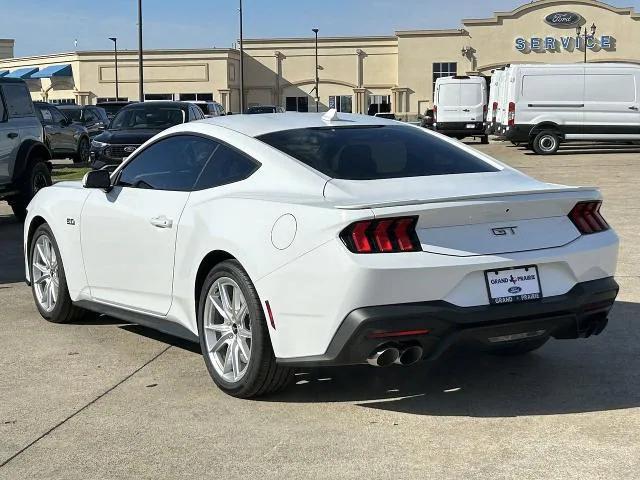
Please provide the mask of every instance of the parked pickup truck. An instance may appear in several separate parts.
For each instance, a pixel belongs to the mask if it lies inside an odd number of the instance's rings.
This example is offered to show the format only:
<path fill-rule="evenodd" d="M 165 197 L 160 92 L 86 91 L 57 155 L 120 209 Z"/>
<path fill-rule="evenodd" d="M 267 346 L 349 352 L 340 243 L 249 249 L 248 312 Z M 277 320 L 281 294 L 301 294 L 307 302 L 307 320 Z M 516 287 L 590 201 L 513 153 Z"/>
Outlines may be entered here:
<path fill-rule="evenodd" d="M 39 189 L 51 185 L 51 155 L 44 143 L 42 126 L 37 116 L 28 88 L 22 79 L 0 78 L 0 199 L 8 202 L 17 218 L 24 220 L 27 206 Z"/>

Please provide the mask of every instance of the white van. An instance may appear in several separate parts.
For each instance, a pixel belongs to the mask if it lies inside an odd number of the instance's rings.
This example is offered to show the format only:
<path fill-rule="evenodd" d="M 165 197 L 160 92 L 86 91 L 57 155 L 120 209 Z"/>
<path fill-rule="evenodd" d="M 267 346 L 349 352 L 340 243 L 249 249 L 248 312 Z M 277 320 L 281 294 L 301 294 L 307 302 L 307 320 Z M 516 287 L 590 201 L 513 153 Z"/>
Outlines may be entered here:
<path fill-rule="evenodd" d="M 489 111 L 487 118 L 487 133 L 490 134 L 496 132 L 498 120 L 498 111 L 500 94 L 503 86 L 503 79 L 505 75 L 505 68 L 492 70 L 492 75 L 490 85 L 488 105 Z"/>
<path fill-rule="evenodd" d="M 545 65 L 520 65 L 514 68 L 508 95 L 506 139 L 516 142 L 526 142 L 537 154 L 554 154 L 562 142 L 579 141 L 640 141 L 640 66 L 632 64 L 594 63 L 589 64 Z"/>
<path fill-rule="evenodd" d="M 483 143 L 488 143 L 488 137 L 485 130 L 485 123 L 487 112 L 487 83 L 484 77 L 455 76 L 439 78 L 436 81 L 434 96 L 434 129 L 440 133 L 460 139 L 467 137 L 481 137 Z"/>

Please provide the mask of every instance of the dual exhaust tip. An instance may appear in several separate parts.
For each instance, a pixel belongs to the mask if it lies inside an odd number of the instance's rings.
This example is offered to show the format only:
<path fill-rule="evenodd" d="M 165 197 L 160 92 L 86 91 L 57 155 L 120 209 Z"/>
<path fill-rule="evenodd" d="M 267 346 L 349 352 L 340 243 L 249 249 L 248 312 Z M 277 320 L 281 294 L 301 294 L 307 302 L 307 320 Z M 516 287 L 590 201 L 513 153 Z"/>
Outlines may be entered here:
<path fill-rule="evenodd" d="M 380 367 L 385 367 L 394 364 L 405 366 L 411 365 L 417 362 L 422 358 L 423 352 L 423 348 L 415 344 L 403 347 L 387 346 L 376 349 L 367 359 L 367 363 L 373 366 Z"/>

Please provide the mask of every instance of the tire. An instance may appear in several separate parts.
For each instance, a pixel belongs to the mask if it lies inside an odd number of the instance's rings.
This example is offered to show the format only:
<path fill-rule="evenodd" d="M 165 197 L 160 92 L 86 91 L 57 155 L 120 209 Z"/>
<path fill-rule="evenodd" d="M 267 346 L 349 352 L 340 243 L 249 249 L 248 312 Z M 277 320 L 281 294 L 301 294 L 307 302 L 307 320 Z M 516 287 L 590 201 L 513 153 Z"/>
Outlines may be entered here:
<path fill-rule="evenodd" d="M 88 137 L 82 137 L 78 144 L 78 148 L 76 153 L 73 157 L 73 163 L 89 163 L 90 143 Z"/>
<path fill-rule="evenodd" d="M 560 144 L 560 140 L 557 134 L 551 131 L 542 131 L 536 135 L 533 141 L 533 149 L 537 154 L 542 155 L 551 155 L 556 153 L 558 149 Z"/>
<path fill-rule="evenodd" d="M 261 303 L 254 286 L 246 272 L 237 260 L 227 260 L 214 267 L 207 276 L 202 287 L 199 298 L 197 321 L 201 348 L 206 366 L 215 384 L 227 394 L 240 398 L 251 398 L 279 391 L 287 385 L 293 376 L 293 370 L 277 365 L 270 339 L 267 323 Z M 239 318 L 235 314 L 243 308 L 224 307 L 223 290 L 229 300 L 228 304 L 233 306 L 235 299 L 246 306 L 246 314 Z M 219 311 L 225 311 L 226 320 Z"/>
<path fill-rule="evenodd" d="M 53 323 L 67 323 L 78 319 L 84 314 L 84 310 L 73 305 L 69 295 L 63 263 L 57 243 L 50 227 L 46 224 L 42 224 L 36 229 L 30 242 L 29 257 L 29 267 L 31 271 L 31 287 L 35 303 L 41 316 L 46 320 Z M 54 293 L 57 287 L 57 292 L 55 300 L 48 292 Z"/>
<path fill-rule="evenodd" d="M 20 193 L 9 201 L 14 214 L 21 222 L 26 218 L 26 209 L 30 201 L 41 188 L 52 185 L 51 175 L 48 166 L 39 158 L 31 161 L 27 170 L 18 184 L 19 191 Z"/>
<path fill-rule="evenodd" d="M 490 352 L 491 354 L 501 356 L 515 356 L 527 354 L 542 347 L 549 339 L 549 337 L 544 337 L 532 339 L 524 340 L 498 347 L 494 347 Z"/>
<path fill-rule="evenodd" d="M 484 135 L 486 136 L 481 137 L 481 144 L 489 144 L 489 139 L 488 135 Z"/>

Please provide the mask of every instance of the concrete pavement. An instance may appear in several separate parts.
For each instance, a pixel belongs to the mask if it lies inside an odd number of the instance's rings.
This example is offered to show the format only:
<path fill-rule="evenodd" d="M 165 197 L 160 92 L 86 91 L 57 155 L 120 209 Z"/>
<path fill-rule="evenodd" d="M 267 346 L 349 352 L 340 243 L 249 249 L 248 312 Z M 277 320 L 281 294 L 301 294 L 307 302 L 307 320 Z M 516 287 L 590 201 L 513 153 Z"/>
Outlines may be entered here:
<path fill-rule="evenodd" d="M 434 363 L 402 369 L 375 369 L 367 366 L 303 371 L 296 378 L 296 384 L 282 394 L 255 401 L 236 400 L 221 393 L 211 382 L 197 347 L 152 331 L 101 316 L 70 325 L 52 325 L 39 318 L 28 288 L 22 282 L 21 226 L 14 221 L 5 205 L 0 203 L 0 465 L 0 479 L 173 478 L 420 478 L 540 478 L 544 479 L 640 478 L 640 227 L 636 218 L 640 217 L 640 149 L 634 147 L 594 149 L 579 146 L 552 157 L 537 157 L 508 144 L 495 143 L 478 148 L 536 177 L 557 183 L 599 185 L 605 197 L 603 212 L 622 239 L 618 280 L 623 289 L 604 334 L 582 341 L 552 341 L 536 353 L 520 358 L 507 359 L 478 354 L 453 354 Z"/>

